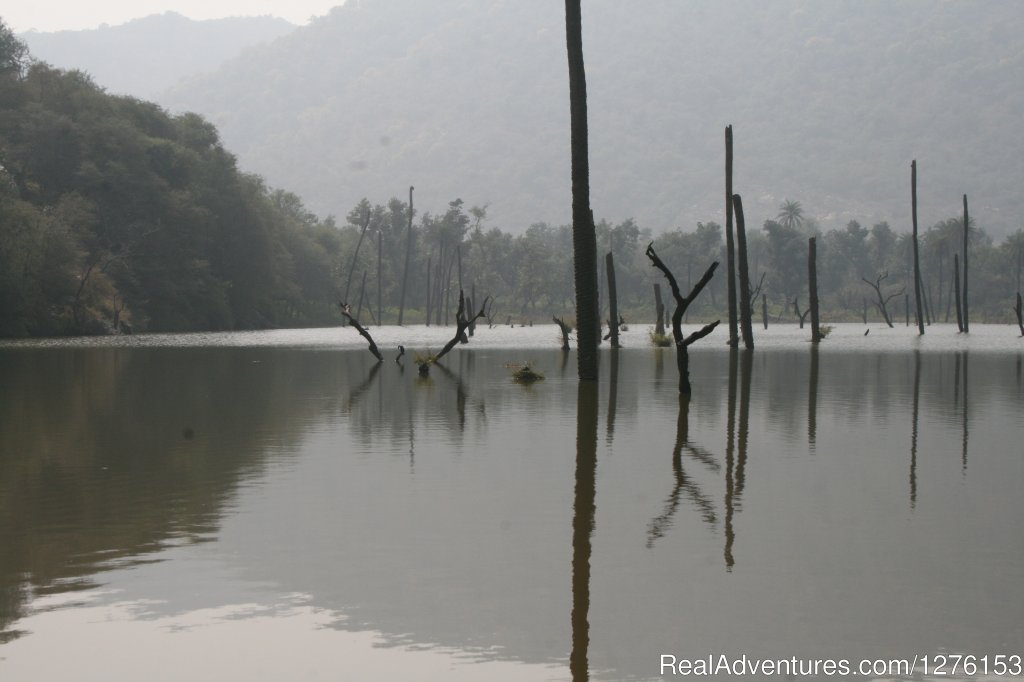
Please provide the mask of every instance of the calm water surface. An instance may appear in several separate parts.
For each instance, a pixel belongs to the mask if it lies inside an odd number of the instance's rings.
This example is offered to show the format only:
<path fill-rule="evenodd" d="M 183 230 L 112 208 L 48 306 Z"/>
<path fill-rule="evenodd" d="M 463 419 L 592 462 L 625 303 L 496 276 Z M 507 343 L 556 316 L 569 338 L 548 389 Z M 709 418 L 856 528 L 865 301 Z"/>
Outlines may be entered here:
<path fill-rule="evenodd" d="M 393 362 L 395 344 L 438 349 L 452 330 L 374 329 L 388 357 L 378 366 L 351 329 L 5 343 L 0 355 L 0 680 L 267 679 L 366 680 L 660 680 L 660 657 L 887 658 L 942 654 L 1024 654 L 1024 376 L 1024 343 L 1007 327 L 981 327 L 968 338 L 937 325 L 921 340 L 909 331 L 841 325 L 815 354 L 802 331 L 780 326 L 761 334 L 755 354 L 726 352 L 715 334 L 691 351 L 694 398 L 679 403 L 673 355 L 646 346 L 646 329 L 626 333 L 622 352 L 603 351 L 601 383 L 589 390 L 575 381 L 575 356 L 558 352 L 554 327 L 482 330 L 423 379 Z M 513 384 L 506 363 L 531 360 L 548 378 L 530 387 Z"/>

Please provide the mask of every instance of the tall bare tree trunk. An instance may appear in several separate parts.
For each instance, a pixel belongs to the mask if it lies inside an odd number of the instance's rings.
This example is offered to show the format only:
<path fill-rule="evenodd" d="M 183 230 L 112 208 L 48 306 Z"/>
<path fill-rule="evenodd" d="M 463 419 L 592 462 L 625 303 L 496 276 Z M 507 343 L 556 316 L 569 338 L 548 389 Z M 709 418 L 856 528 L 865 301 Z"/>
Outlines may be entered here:
<path fill-rule="evenodd" d="M 1022 297 L 1021 292 L 1018 291 L 1016 295 L 1016 305 L 1014 309 L 1019 327 L 1021 332 L 1021 336 L 1024 337 L 1024 308 L 1022 308 Z M 1019 362 L 1019 355 L 1018 360 Z"/>
<path fill-rule="evenodd" d="M 566 39 L 569 77 L 571 132 L 571 169 L 574 269 L 578 348 L 577 355 L 579 380 L 596 381 L 598 377 L 598 345 L 600 337 L 600 318 L 598 308 L 597 254 L 596 233 L 590 206 L 587 107 L 587 94 L 582 39 L 581 0 L 566 0 Z"/>
<path fill-rule="evenodd" d="M 357 261 L 358 254 L 370 221 L 370 212 L 368 209 L 362 227 L 355 251 L 354 251 L 343 298 L 345 303 L 349 303 L 348 299 L 353 276 Z"/>
<path fill-rule="evenodd" d="M 816 344 L 820 342 L 821 338 L 819 320 L 819 305 L 817 281 L 816 266 L 816 238 L 812 237 L 808 241 L 809 254 L 808 259 L 808 264 L 810 308 L 812 331 L 812 343 Z"/>
<path fill-rule="evenodd" d="M 432 260 L 433 254 L 431 253 L 428 257 L 426 276 L 426 282 L 425 293 L 426 297 L 425 308 L 425 324 L 428 328 L 431 323 L 432 306 L 431 295 L 431 280 Z"/>
<path fill-rule="evenodd" d="M 911 163 L 912 223 L 912 244 L 913 248 L 915 304 L 916 306 L 919 335 L 925 335 L 921 288 L 921 281 L 918 238 L 917 197 L 917 174 L 916 159 Z"/>
<path fill-rule="evenodd" d="M 766 294 L 762 293 L 762 314 L 763 326 L 766 331 L 768 328 L 768 307 L 766 298 Z"/>
<path fill-rule="evenodd" d="M 619 321 L 617 307 L 617 298 L 615 272 L 612 252 L 609 251 L 606 256 L 607 277 L 609 293 L 610 318 L 609 322 L 610 328 L 610 343 L 612 348 L 620 348 L 618 333 L 619 333 Z"/>
<path fill-rule="evenodd" d="M 732 126 L 728 125 L 725 129 L 725 173 L 726 213 L 727 287 L 729 326 L 729 346 L 736 348 L 739 343 L 737 312 L 735 249 L 733 231 L 734 223 L 733 200 L 733 139 Z"/>
<path fill-rule="evenodd" d="M 377 311 L 378 309 L 377 320 L 378 326 L 382 326 L 382 256 L 383 229 L 378 232 L 378 263 L 377 274 L 378 278 L 377 297 Z"/>
<path fill-rule="evenodd" d="M 659 283 L 654 283 L 654 290 L 656 309 L 656 317 L 655 334 L 664 335 L 665 331 L 664 322 L 664 305 L 662 301 L 661 291 Z"/>
<path fill-rule="evenodd" d="M 404 307 L 408 278 L 409 267 L 412 244 L 413 202 L 413 193 L 414 187 L 410 185 L 409 192 L 408 221 L 407 234 L 407 246 L 403 271 L 403 278 L 400 296 L 400 304 L 398 322 L 399 327 L 403 324 L 404 314 Z"/>
<path fill-rule="evenodd" d="M 960 283 L 960 278 L 959 255 L 954 253 L 954 283 L 955 299 L 958 329 L 961 333 L 964 330 Z"/>
<path fill-rule="evenodd" d="M 963 316 L 963 332 L 968 334 L 969 330 L 968 297 L 968 245 L 969 227 L 968 204 L 967 194 L 963 194 L 963 292 L 962 296 Z"/>
<path fill-rule="evenodd" d="M 750 283 L 745 233 L 745 224 L 741 196 L 734 193 L 733 198 L 734 213 L 736 224 L 736 239 L 738 248 L 739 268 L 739 290 L 740 324 L 745 349 L 754 350 L 751 315 Z"/>

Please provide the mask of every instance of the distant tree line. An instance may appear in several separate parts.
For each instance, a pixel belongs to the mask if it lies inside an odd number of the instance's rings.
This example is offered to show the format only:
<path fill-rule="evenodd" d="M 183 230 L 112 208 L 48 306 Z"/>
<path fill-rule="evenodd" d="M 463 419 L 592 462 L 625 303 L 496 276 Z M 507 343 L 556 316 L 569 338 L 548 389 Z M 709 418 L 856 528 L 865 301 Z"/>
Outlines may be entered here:
<path fill-rule="evenodd" d="M 461 199 L 455 199 L 444 214 L 422 214 L 414 226 L 410 284 L 413 324 L 425 321 L 424 308 L 429 290 L 434 306 L 441 305 L 441 318 L 435 312 L 431 320 L 452 323 L 459 290 L 458 258 L 461 254 L 462 289 L 494 297 L 498 320 L 544 321 L 573 312 L 572 226 L 535 223 L 518 236 L 487 225 L 486 207 L 467 207 Z M 885 222 L 866 228 L 853 220 L 844 228 L 822 232 L 813 219 L 800 213 L 796 220 L 783 214 L 763 221 L 761 230 L 747 230 L 751 288 L 758 300 L 765 293 L 772 321 L 798 322 L 794 301 L 807 310 L 807 238 L 817 236 L 818 279 L 822 314 L 826 321 L 858 321 L 867 313 L 869 321 L 883 321 L 874 289 L 862 280 L 877 281 L 882 275 L 882 294 L 913 289 L 912 245 L 909 233 L 897 233 Z M 651 241 L 661 259 L 673 269 L 681 287 L 689 291 L 712 262 L 725 260 L 723 229 L 715 222 L 700 222 L 691 232 L 679 227 L 656 235 L 629 219 L 616 224 L 603 220 L 596 223 L 600 268 L 608 251 L 614 254 L 619 308 L 628 321 L 654 322 L 654 286 L 660 276 L 644 253 Z M 1024 229 L 996 245 L 983 229 L 971 226 L 971 311 L 978 321 L 1011 323 L 1024 255 Z M 351 256 L 367 211 L 371 213 L 369 232 L 383 234 L 383 279 L 384 323 L 394 323 L 399 299 L 408 205 L 395 197 L 386 204 L 373 206 L 365 199 L 353 209 L 341 229 L 343 254 Z M 954 321 L 953 258 L 962 247 L 962 218 L 954 215 L 921 232 L 921 252 L 924 304 L 931 321 Z M 687 311 L 697 322 L 727 316 L 726 279 L 717 277 L 708 282 L 705 294 Z M 356 266 L 356 279 L 368 271 L 368 282 L 376 281 L 378 249 L 362 247 Z M 897 321 L 904 318 L 904 298 L 889 303 L 888 311 Z M 607 292 L 601 291 L 602 316 L 608 316 Z M 914 309 L 911 295 L 910 313 L 913 324 Z"/>

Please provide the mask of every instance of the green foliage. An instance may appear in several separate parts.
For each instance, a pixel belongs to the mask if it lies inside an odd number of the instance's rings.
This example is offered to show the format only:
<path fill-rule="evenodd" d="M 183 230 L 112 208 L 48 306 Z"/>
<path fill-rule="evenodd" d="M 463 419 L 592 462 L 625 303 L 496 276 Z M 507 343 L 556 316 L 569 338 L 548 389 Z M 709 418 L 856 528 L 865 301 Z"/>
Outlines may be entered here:
<path fill-rule="evenodd" d="M 512 378 L 514 382 L 527 385 L 531 384 L 544 379 L 545 377 L 543 373 L 534 369 L 529 361 L 522 363 L 507 363 L 506 367 L 512 370 Z"/>
<path fill-rule="evenodd" d="M 335 298 L 334 268 L 341 245 L 336 228 L 307 212 L 294 194 L 269 191 L 260 178 L 238 172 L 233 157 L 222 148 L 215 128 L 194 114 L 172 117 L 152 103 L 105 94 L 80 72 L 64 72 L 34 63 L 19 80 L 0 80 L 5 96 L 0 101 L 0 336 L 115 332 L 122 323 L 138 330 L 207 330 L 324 324 L 335 321 L 330 305 Z"/>
<path fill-rule="evenodd" d="M 652 345 L 659 347 L 670 347 L 673 343 L 673 339 L 671 335 L 662 333 L 658 333 L 653 329 L 649 331 L 649 335 Z"/>

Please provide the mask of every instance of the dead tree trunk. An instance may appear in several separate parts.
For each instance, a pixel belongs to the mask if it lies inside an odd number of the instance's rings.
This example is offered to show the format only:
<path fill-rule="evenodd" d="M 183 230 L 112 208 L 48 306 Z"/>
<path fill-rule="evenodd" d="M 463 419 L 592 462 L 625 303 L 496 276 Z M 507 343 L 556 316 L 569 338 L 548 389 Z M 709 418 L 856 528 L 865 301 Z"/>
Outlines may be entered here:
<path fill-rule="evenodd" d="M 954 280 L 955 300 L 957 319 L 958 331 L 964 332 L 960 283 L 960 278 L 959 255 L 955 253 L 954 258 Z"/>
<path fill-rule="evenodd" d="M 370 352 L 377 358 L 378 362 L 382 362 L 383 358 L 370 333 L 359 323 L 357 319 L 350 314 L 350 305 L 344 302 L 340 302 L 341 313 L 346 318 L 350 325 L 354 327 L 360 335 L 367 340 Z"/>
<path fill-rule="evenodd" d="M 367 272 L 364 270 L 362 281 L 357 309 L 356 318 L 361 317 L 361 314 L 363 305 Z"/>
<path fill-rule="evenodd" d="M 382 315 L 382 267 L 383 237 L 383 230 L 378 231 L 378 261 L 377 276 L 378 280 L 377 299 L 377 324 L 381 327 L 383 318 Z"/>
<path fill-rule="evenodd" d="M 969 333 L 968 294 L 968 245 L 969 227 L 968 204 L 967 194 L 963 194 L 963 292 L 962 296 L 963 316 L 963 333 Z"/>
<path fill-rule="evenodd" d="M 924 326 L 923 310 L 921 292 L 921 279 L 919 253 L 918 238 L 917 197 L 917 174 L 916 159 L 911 163 L 912 223 L 912 241 L 914 268 L 914 287 L 919 335 L 924 335 L 925 331 Z"/>
<path fill-rule="evenodd" d="M 669 283 L 676 305 L 672 318 L 672 325 L 673 335 L 676 347 L 677 365 L 679 373 L 679 393 L 688 396 L 692 394 L 692 389 L 689 378 L 688 363 L 688 346 L 711 333 L 721 320 L 717 320 L 686 337 L 682 334 L 682 320 L 687 308 L 712 278 L 715 270 L 719 263 L 714 261 L 702 277 L 692 289 L 687 297 L 682 296 L 675 278 L 671 272 L 654 251 L 653 242 L 646 248 L 646 255 L 652 260 L 652 265 L 662 271 Z"/>
<path fill-rule="evenodd" d="M 768 328 L 768 307 L 766 298 L 766 294 L 762 293 L 762 314 L 763 326 L 766 331 Z"/>
<path fill-rule="evenodd" d="M 905 298 L 905 326 L 909 326 L 910 317 L 909 316 L 909 294 L 904 294 Z"/>
<path fill-rule="evenodd" d="M 426 276 L 426 281 L 425 294 L 426 298 L 425 307 L 425 324 L 428 328 L 431 323 L 431 315 L 432 311 L 431 302 L 431 281 L 432 259 L 432 253 L 428 257 Z"/>
<path fill-rule="evenodd" d="M 745 232 L 745 224 L 741 196 L 734 193 L 733 198 L 734 215 L 736 223 L 736 239 L 738 248 L 739 268 L 739 284 L 740 326 L 745 348 L 753 351 L 754 345 L 752 330 L 751 313 L 750 284 Z"/>
<path fill-rule="evenodd" d="M 358 254 L 370 221 L 370 212 L 368 209 L 364 221 L 356 248 L 353 254 L 352 262 L 350 267 L 345 289 L 344 297 L 347 302 L 349 296 L 351 283 L 357 261 Z"/>
<path fill-rule="evenodd" d="M 664 335 L 665 330 L 663 321 L 664 317 L 664 306 L 662 300 L 660 284 L 658 283 L 654 283 L 654 290 L 656 309 L 656 317 L 655 334 L 660 335 Z"/>
<path fill-rule="evenodd" d="M 1016 295 L 1016 306 L 1014 310 L 1021 333 L 1021 336 L 1024 337 L 1024 316 L 1022 316 L 1022 299 L 1021 292 L 1018 291 Z"/>
<path fill-rule="evenodd" d="M 795 297 L 793 302 L 795 314 L 797 315 L 799 322 L 799 328 L 803 330 L 806 317 L 811 310 L 808 309 L 801 313 L 798 303 L 798 297 Z"/>
<path fill-rule="evenodd" d="M 733 232 L 734 222 L 732 181 L 733 177 L 733 141 L 732 126 L 728 125 L 725 130 L 725 179 L 727 275 L 728 279 L 727 288 L 729 323 L 729 347 L 737 347 L 739 343 L 737 309 L 735 250 Z"/>
<path fill-rule="evenodd" d="M 437 355 L 428 358 L 419 364 L 419 372 L 422 376 L 428 374 L 430 365 L 437 362 L 465 338 L 465 332 L 471 321 L 484 316 L 487 303 L 486 299 L 480 310 L 470 318 L 466 318 L 465 299 L 462 289 L 459 293 L 459 303 L 456 315 L 456 333 Z"/>
<path fill-rule="evenodd" d="M 610 311 L 609 327 L 610 343 L 612 348 L 619 348 L 619 320 L 617 306 L 617 298 L 615 272 L 612 252 L 606 253 L 606 268 L 609 293 L 609 301 Z"/>
<path fill-rule="evenodd" d="M 819 306 L 816 267 L 816 238 L 811 237 L 808 242 L 809 248 L 808 265 L 810 308 L 812 331 L 812 343 L 816 344 L 820 342 L 821 338 L 819 320 Z"/>
<path fill-rule="evenodd" d="M 572 224 L 577 325 L 577 355 L 579 380 L 595 382 L 598 378 L 598 348 L 600 337 L 599 288 L 597 274 L 597 256 L 596 233 L 590 202 L 587 97 L 582 37 L 581 0 L 566 0 L 565 5 L 570 107 L 572 211 Z"/>
<path fill-rule="evenodd" d="M 570 350 L 569 342 L 569 338 L 571 331 L 571 327 L 565 323 L 563 319 L 553 316 L 553 320 L 560 329 L 562 336 L 562 343 L 561 350 L 566 351 Z"/>
<path fill-rule="evenodd" d="M 403 272 L 403 278 L 400 296 L 400 302 L 398 322 L 399 326 L 403 325 L 405 296 L 407 287 L 410 258 L 412 247 L 412 237 L 413 233 L 412 229 L 413 215 L 413 193 L 414 187 L 410 186 L 409 191 L 408 221 L 407 234 L 407 247 Z"/>
<path fill-rule="evenodd" d="M 864 324 L 866 325 L 868 321 L 867 317 L 867 313 L 868 307 L 867 299 L 862 299 L 862 319 Z"/>
<path fill-rule="evenodd" d="M 881 289 L 881 284 L 884 279 L 888 277 L 888 271 L 877 277 L 875 282 L 871 282 L 862 276 L 862 280 L 870 286 L 875 291 L 877 299 L 875 304 L 886 323 L 891 329 L 894 326 L 888 313 L 887 308 L 889 301 L 905 292 L 905 287 L 902 289 L 887 296 L 883 296 Z"/>

